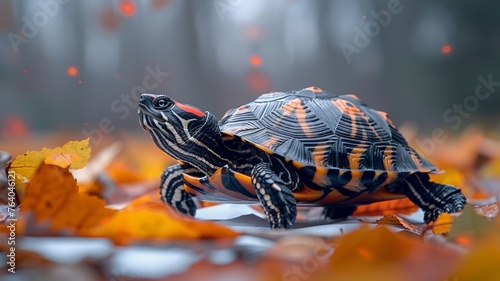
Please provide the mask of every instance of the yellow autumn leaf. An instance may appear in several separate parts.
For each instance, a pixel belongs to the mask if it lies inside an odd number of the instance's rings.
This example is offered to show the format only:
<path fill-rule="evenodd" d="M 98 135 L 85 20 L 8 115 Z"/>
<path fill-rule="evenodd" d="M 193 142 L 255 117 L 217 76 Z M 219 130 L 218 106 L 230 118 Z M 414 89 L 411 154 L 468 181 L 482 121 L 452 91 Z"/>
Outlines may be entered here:
<path fill-rule="evenodd" d="M 11 164 L 9 169 L 15 173 L 16 192 L 22 197 L 24 193 L 27 183 L 33 176 L 41 163 L 56 165 L 64 168 L 79 169 L 84 167 L 90 157 L 89 138 L 81 141 L 70 141 L 61 147 L 51 149 L 45 148 L 39 151 L 29 151 L 22 155 L 17 156 Z"/>

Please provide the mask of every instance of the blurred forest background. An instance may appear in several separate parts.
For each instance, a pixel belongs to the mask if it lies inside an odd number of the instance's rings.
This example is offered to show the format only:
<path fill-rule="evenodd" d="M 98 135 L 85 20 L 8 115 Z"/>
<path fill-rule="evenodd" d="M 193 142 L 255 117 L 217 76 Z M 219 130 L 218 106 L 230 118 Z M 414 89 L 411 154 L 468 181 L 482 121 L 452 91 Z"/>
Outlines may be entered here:
<path fill-rule="evenodd" d="M 467 124 L 478 123 L 490 130 L 500 131 L 500 87 L 494 88 L 489 97 L 480 99 L 474 97 L 481 77 L 500 82 L 500 1 L 356 1 L 352 0 L 320 1 L 292 0 L 70 0 L 0 0 L 0 138 L 8 141 L 57 132 L 71 132 L 77 140 L 102 130 L 104 138 L 114 138 L 114 132 L 127 131 L 142 132 L 137 120 L 136 101 L 140 92 L 167 93 L 174 98 L 212 112 L 220 118 L 226 110 L 252 100 L 262 92 L 299 89 L 313 85 L 338 94 L 355 93 L 372 107 L 388 112 L 397 124 L 413 121 L 424 134 L 438 127 L 454 135 L 465 129 Z M 453 106 L 465 106 L 467 115 L 458 115 Z"/>

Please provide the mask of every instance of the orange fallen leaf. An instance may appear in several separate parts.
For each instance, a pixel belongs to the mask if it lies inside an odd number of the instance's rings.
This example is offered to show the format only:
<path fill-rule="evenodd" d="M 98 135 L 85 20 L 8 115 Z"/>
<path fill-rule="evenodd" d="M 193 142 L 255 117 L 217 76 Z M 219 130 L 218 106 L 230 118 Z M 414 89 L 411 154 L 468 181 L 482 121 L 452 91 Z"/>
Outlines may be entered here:
<path fill-rule="evenodd" d="M 417 226 L 414 225 L 407 221 L 403 218 L 399 216 L 392 214 L 388 214 L 374 222 L 380 225 L 394 225 L 403 227 L 405 229 L 415 232 L 419 233 L 420 232 Z"/>
<path fill-rule="evenodd" d="M 418 207 L 407 198 L 403 198 L 405 199 L 401 199 L 379 202 L 373 203 L 371 204 L 358 206 L 354 212 L 352 216 L 371 216 L 393 214 L 410 214 L 418 210 Z"/>
<path fill-rule="evenodd" d="M 145 194 L 129 202 L 126 207 L 127 209 L 131 209 L 135 207 L 138 207 L 145 204 L 154 203 L 160 203 L 162 202 L 160 198 L 159 192 L 153 192 L 155 193 L 151 193 Z"/>
<path fill-rule="evenodd" d="M 52 231 L 56 232 L 60 230 L 69 230 L 73 232 L 77 232 L 88 227 L 92 227 L 105 218 L 112 216 L 116 211 L 105 208 L 105 204 L 103 200 L 85 195 L 79 194 L 77 185 L 75 180 L 68 169 L 53 165 L 42 163 L 28 185 L 26 191 L 20 211 L 21 215 L 33 214 L 37 222 L 48 222 Z"/>
<path fill-rule="evenodd" d="M 120 211 L 108 221 L 93 228 L 85 231 L 85 235 L 96 237 L 106 237 L 112 240 L 119 245 L 125 245 L 137 240 L 162 241 L 169 239 L 193 239 L 216 238 L 232 238 L 238 236 L 238 234 L 226 227 L 209 222 L 199 221 L 175 213 L 171 208 L 160 202 L 146 202 L 138 204 L 134 204 Z"/>
<path fill-rule="evenodd" d="M 437 235 L 442 234 L 450 233 L 451 227 L 455 217 L 449 214 L 445 213 L 441 213 L 436 220 L 430 226 L 432 230 L 433 233 Z"/>
<path fill-rule="evenodd" d="M 333 272 L 336 272 L 336 276 L 341 276 L 345 277 L 350 274 L 352 280 L 361 280 L 366 277 L 366 280 L 402 280 L 402 277 L 394 265 L 402 260 L 409 255 L 416 242 L 395 233 L 389 230 L 385 227 L 378 227 L 374 229 L 370 229 L 365 226 L 338 239 L 338 245 L 329 261 Z"/>
<path fill-rule="evenodd" d="M 80 141 L 71 141 L 60 147 L 52 149 L 43 148 L 41 151 L 29 151 L 22 155 L 17 156 L 13 161 L 8 170 L 15 172 L 15 177 L 16 189 L 21 198 L 23 197 L 27 182 L 31 179 L 37 170 L 41 163 L 51 164 L 66 168 L 77 169 L 83 168 L 86 164 L 90 156 L 89 139 L 87 139 Z"/>
<path fill-rule="evenodd" d="M 328 276 L 328 280 L 374 280 L 378 281 L 399 280 L 415 281 L 420 280 L 439 280 L 454 269 L 460 258 L 458 253 L 446 248 L 424 243 L 419 236 L 406 232 L 393 232 L 385 227 L 381 226 L 374 229 L 362 227 L 339 238 L 336 242 L 337 246 L 328 262 L 327 271 L 322 271 L 322 276 Z M 432 266 L 439 263 L 439 267 Z"/>

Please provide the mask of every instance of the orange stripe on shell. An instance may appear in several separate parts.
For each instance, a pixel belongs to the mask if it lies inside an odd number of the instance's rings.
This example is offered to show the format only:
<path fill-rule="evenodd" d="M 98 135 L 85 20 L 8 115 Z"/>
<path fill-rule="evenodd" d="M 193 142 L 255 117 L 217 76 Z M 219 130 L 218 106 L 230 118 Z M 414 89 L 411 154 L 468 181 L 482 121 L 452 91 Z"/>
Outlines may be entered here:
<path fill-rule="evenodd" d="M 367 148 L 367 145 L 359 145 L 354 148 L 353 149 L 348 156 L 349 165 L 349 169 L 354 170 L 360 169 L 359 166 L 359 161 L 361 160 L 362 156 L 365 152 Z"/>
<path fill-rule="evenodd" d="M 271 136 L 271 137 L 262 143 L 261 145 L 269 149 L 272 149 L 277 142 L 278 142 L 278 138 L 274 136 Z"/>
<path fill-rule="evenodd" d="M 366 189 L 362 187 L 361 188 L 360 182 L 361 176 L 362 178 L 363 171 L 359 170 L 351 170 L 351 180 L 343 187 L 346 189 L 351 190 L 357 192 L 359 192 L 360 189 Z"/>
<path fill-rule="evenodd" d="M 328 177 L 327 176 L 328 170 L 330 169 L 323 167 L 316 167 L 315 173 L 312 179 L 312 182 L 322 187 L 328 187 L 332 185 L 332 183 Z"/>
<path fill-rule="evenodd" d="M 313 159 L 315 166 L 325 166 L 325 162 L 324 164 L 325 158 L 329 150 L 329 147 L 325 145 L 318 144 L 314 149 L 312 153 Z"/>
<path fill-rule="evenodd" d="M 300 99 L 295 99 L 294 102 L 295 110 L 295 114 L 299 124 L 300 125 L 302 130 L 307 137 L 313 137 L 313 135 L 307 121 L 307 113 L 302 104 Z"/>
<path fill-rule="evenodd" d="M 307 88 L 304 90 L 308 90 L 316 93 L 324 92 L 323 91 L 321 88 L 313 86 L 311 86 Z"/>
<path fill-rule="evenodd" d="M 391 164 L 392 158 L 392 147 L 386 147 L 384 151 L 384 167 L 386 171 L 393 171 L 394 169 Z"/>
<path fill-rule="evenodd" d="M 332 104 L 339 109 L 342 113 L 350 116 L 351 122 L 351 130 L 350 137 L 355 139 L 357 131 L 357 127 L 356 122 L 357 116 L 361 116 L 363 115 L 360 109 L 356 107 L 349 101 L 342 99 L 335 99 L 337 100 L 332 100 Z"/>
<path fill-rule="evenodd" d="M 377 111 L 382 118 L 388 123 L 392 126 L 395 127 L 395 126 L 392 121 L 389 117 L 387 113 L 382 111 Z"/>

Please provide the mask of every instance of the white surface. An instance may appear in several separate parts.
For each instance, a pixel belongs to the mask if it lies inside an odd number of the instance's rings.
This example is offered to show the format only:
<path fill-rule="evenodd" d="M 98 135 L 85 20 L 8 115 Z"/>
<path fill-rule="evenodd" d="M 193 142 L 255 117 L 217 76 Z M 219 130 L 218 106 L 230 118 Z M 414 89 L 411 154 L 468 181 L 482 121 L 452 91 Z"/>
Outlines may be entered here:
<path fill-rule="evenodd" d="M 248 205 L 242 204 L 221 204 L 213 206 L 199 209 L 198 208 L 195 218 L 202 220 L 226 220 L 235 218 L 246 215 L 253 215 L 260 218 L 265 218 L 265 215 L 255 210 Z"/>
<path fill-rule="evenodd" d="M 62 263 L 76 263 L 87 257 L 99 259 L 105 257 L 113 252 L 113 245 L 110 240 L 102 238 L 87 238 L 45 237 L 25 237 L 20 239 L 19 244 L 20 248 L 28 251 L 32 251 L 42 255 L 47 258 L 55 262 Z"/>

